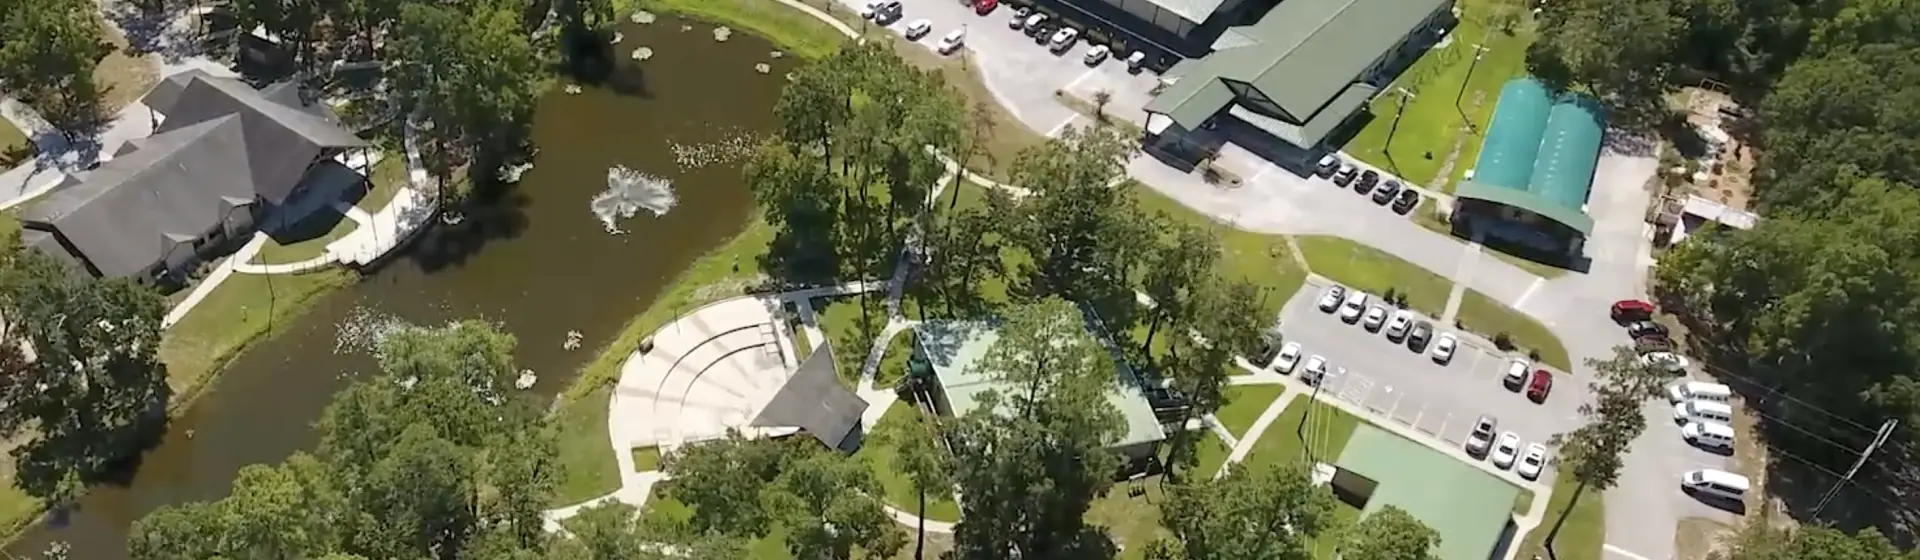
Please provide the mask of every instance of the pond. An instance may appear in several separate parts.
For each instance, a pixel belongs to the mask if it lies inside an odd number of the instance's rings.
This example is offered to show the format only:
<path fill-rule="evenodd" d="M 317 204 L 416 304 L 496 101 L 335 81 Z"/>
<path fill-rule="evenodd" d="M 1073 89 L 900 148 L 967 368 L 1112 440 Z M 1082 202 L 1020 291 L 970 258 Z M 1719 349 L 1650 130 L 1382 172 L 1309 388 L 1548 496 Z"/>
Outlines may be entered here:
<path fill-rule="evenodd" d="M 248 464 L 277 462 L 316 443 L 313 425 L 331 396 L 355 376 L 374 368 L 364 349 L 381 326 L 398 321 L 436 325 L 453 319 L 484 318 L 519 338 L 518 361 L 540 375 L 534 391 L 549 396 L 564 388 L 582 365 L 695 258 L 737 233 L 750 215 L 752 200 L 741 180 L 740 163 L 755 138 L 773 131 L 772 107 L 794 59 L 773 57 L 771 44 L 742 32 L 716 42 L 713 25 L 664 17 L 649 25 L 624 24 L 612 56 L 619 66 L 605 88 L 588 87 L 576 95 L 557 87 L 539 102 L 534 137 L 539 149 L 534 166 L 502 202 L 465 213 L 465 221 L 424 233 L 401 255 L 357 284 L 334 294 L 229 365 L 213 388 L 173 423 L 163 442 L 145 457 L 128 485 L 93 488 L 62 527 L 37 525 L 7 547 L 16 556 L 36 555 L 54 540 L 68 541 L 74 559 L 125 558 L 125 532 L 132 523 L 161 505 L 224 498 L 237 471 Z M 596 195 L 607 189 L 609 168 L 616 164 L 671 181 L 678 204 L 659 218 L 645 210 L 615 224 L 626 233 L 613 235 L 589 208 Z M 635 63 L 628 54 L 641 45 L 656 51 L 650 59 Z M 585 337 L 576 351 L 562 347 L 571 330 Z"/>

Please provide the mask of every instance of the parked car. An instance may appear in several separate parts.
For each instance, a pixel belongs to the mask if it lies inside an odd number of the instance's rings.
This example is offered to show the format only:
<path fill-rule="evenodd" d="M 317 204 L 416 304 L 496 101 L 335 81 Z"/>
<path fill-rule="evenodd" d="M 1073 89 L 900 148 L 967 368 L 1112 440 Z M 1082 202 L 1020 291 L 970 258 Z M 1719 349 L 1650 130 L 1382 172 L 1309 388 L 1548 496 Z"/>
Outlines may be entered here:
<path fill-rule="evenodd" d="M 1049 41 L 1051 50 L 1056 53 L 1063 53 L 1073 47 L 1076 43 L 1078 39 L 1078 31 L 1070 27 L 1063 27 L 1052 35 Z"/>
<path fill-rule="evenodd" d="M 1327 363 L 1324 357 L 1317 355 L 1312 355 L 1306 361 L 1300 378 L 1305 382 L 1311 384 L 1316 384 L 1327 374 Z"/>
<path fill-rule="evenodd" d="M 1407 337 L 1406 343 L 1410 349 L 1416 352 L 1424 352 L 1430 340 L 1432 333 L 1432 324 L 1424 320 L 1420 320 L 1415 323 Z"/>
<path fill-rule="evenodd" d="M 1544 402 L 1550 393 L 1552 386 L 1552 375 L 1544 369 L 1537 369 L 1533 373 L 1525 393 L 1529 399 L 1537 403 Z"/>
<path fill-rule="evenodd" d="M 1358 172 L 1357 167 L 1351 164 L 1342 164 L 1340 168 L 1334 175 L 1332 179 L 1337 186 L 1346 187 L 1354 181 Z"/>
<path fill-rule="evenodd" d="M 917 40 L 925 36 L 931 32 L 932 24 L 930 20 L 924 18 L 915 20 L 908 25 L 904 34 L 908 40 Z"/>
<path fill-rule="evenodd" d="M 1084 62 L 1090 66 L 1095 66 L 1107 59 L 1111 53 L 1111 49 L 1105 45 L 1097 45 L 1088 51 L 1084 58 Z"/>
<path fill-rule="evenodd" d="M 1616 321 L 1620 322 L 1650 320 L 1655 310 L 1654 306 L 1648 302 L 1637 300 L 1622 300 L 1613 304 L 1610 309 L 1610 316 Z"/>
<path fill-rule="evenodd" d="M 1357 193 L 1365 194 L 1369 192 L 1378 184 L 1380 177 L 1376 171 L 1369 169 L 1362 172 L 1359 177 L 1353 188 Z"/>
<path fill-rule="evenodd" d="M 1340 159 L 1336 156 L 1329 154 L 1320 158 L 1314 171 L 1315 176 L 1323 178 L 1331 178 L 1336 172 L 1340 170 L 1342 165 Z"/>
<path fill-rule="evenodd" d="M 1301 355 L 1301 347 L 1299 343 L 1295 342 L 1288 342 L 1282 347 L 1273 364 L 1273 369 L 1283 374 L 1290 374 L 1298 365 Z"/>
<path fill-rule="evenodd" d="M 1026 19 L 1023 25 L 1026 33 L 1030 35 L 1034 35 L 1045 29 L 1044 25 L 1049 17 L 1042 13 L 1032 13 Z"/>
<path fill-rule="evenodd" d="M 1672 352 L 1674 349 L 1671 340 L 1664 336 L 1659 336 L 1654 336 L 1639 337 L 1635 339 L 1635 347 L 1637 352 L 1643 355 L 1650 353 L 1661 352 Z"/>
<path fill-rule="evenodd" d="M 903 7 L 899 0 L 887 0 L 876 9 L 873 18 L 875 22 L 883 25 L 895 22 L 903 16 Z"/>
<path fill-rule="evenodd" d="M 1510 430 L 1501 434 L 1493 446 L 1491 454 L 1491 461 L 1495 466 L 1503 469 L 1511 467 L 1517 458 L 1521 442 L 1519 436 Z"/>
<path fill-rule="evenodd" d="M 1360 319 L 1369 297 L 1366 293 L 1356 290 L 1350 290 L 1343 300 L 1339 316 L 1341 320 L 1350 324 L 1356 322 Z"/>
<path fill-rule="evenodd" d="M 1396 180 L 1389 179 L 1381 186 L 1373 191 L 1372 200 L 1378 204 L 1386 204 L 1392 200 L 1401 191 L 1402 187 L 1401 183 Z"/>
<path fill-rule="evenodd" d="M 1642 320 L 1633 322 L 1628 324 L 1626 329 L 1631 337 L 1638 338 L 1648 336 L 1659 336 L 1664 337 L 1668 335 L 1669 331 L 1664 325 L 1651 321 Z"/>
<path fill-rule="evenodd" d="M 1138 73 L 1144 66 L 1144 62 L 1147 55 L 1143 52 L 1136 50 L 1126 58 L 1126 63 L 1130 73 Z"/>
<path fill-rule="evenodd" d="M 983 16 L 989 14 L 998 7 L 998 0 L 975 0 L 974 7 L 977 14 Z"/>
<path fill-rule="evenodd" d="M 864 19 L 874 19 L 881 6 L 885 4 L 886 0 L 869 0 L 859 10 L 860 16 Z"/>
<path fill-rule="evenodd" d="M 1033 15 L 1031 8 L 1025 7 L 1020 7 L 1014 14 L 1009 23 L 1009 28 L 1014 29 L 1023 29 L 1026 23 Z"/>
<path fill-rule="evenodd" d="M 1670 374 L 1683 374 L 1691 366 L 1689 359 L 1669 351 L 1658 351 L 1645 354 L 1639 360 L 1644 367 L 1657 368 Z"/>
<path fill-rule="evenodd" d="M 1442 333 L 1437 337 L 1432 350 L 1432 359 L 1437 363 L 1444 365 L 1449 364 L 1455 353 L 1457 345 L 1457 339 L 1452 333 Z"/>
<path fill-rule="evenodd" d="M 1464 443 L 1465 450 L 1470 456 L 1481 457 L 1486 455 L 1492 442 L 1497 424 L 1497 419 L 1488 415 L 1482 415 L 1477 419 Z"/>
<path fill-rule="evenodd" d="M 1531 368 L 1531 363 L 1523 358 L 1514 358 L 1511 359 L 1503 377 L 1503 382 L 1510 388 L 1517 390 L 1525 383 L 1528 377 L 1528 373 Z"/>
<path fill-rule="evenodd" d="M 1524 478 L 1530 480 L 1538 479 L 1543 469 L 1546 460 L 1547 450 L 1543 444 L 1536 442 L 1527 445 L 1514 471 Z"/>
<path fill-rule="evenodd" d="M 937 50 L 941 55 L 950 54 L 959 49 L 964 43 L 964 29 L 955 30 L 944 36 L 937 45 Z"/>
<path fill-rule="evenodd" d="M 1417 191 L 1411 189 L 1401 190 L 1398 196 L 1393 202 L 1391 206 L 1392 210 L 1401 214 L 1405 214 L 1410 212 L 1417 207 L 1420 201 L 1420 196 Z"/>
<path fill-rule="evenodd" d="M 1367 310 L 1363 320 L 1363 327 L 1370 332 L 1378 332 L 1382 327 L 1387 319 L 1388 313 L 1385 307 L 1380 305 L 1374 305 Z"/>
<path fill-rule="evenodd" d="M 1385 329 L 1385 334 L 1388 339 L 1397 342 L 1404 339 L 1412 325 L 1412 313 L 1405 310 L 1400 310 L 1393 313 Z"/>
<path fill-rule="evenodd" d="M 1329 285 L 1318 302 L 1318 308 L 1324 312 L 1334 312 L 1339 306 L 1346 293 L 1345 288 L 1339 285 Z"/>

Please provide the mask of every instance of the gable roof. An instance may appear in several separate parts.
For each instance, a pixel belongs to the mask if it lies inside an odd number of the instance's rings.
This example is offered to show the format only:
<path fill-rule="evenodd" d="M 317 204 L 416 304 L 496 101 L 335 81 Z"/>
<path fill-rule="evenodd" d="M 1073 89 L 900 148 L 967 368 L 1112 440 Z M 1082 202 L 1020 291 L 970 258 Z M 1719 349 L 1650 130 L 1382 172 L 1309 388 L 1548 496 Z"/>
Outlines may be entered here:
<path fill-rule="evenodd" d="M 1473 178 L 1456 186 L 1456 196 L 1526 209 L 1584 234 L 1591 232 L 1592 220 L 1584 211 L 1605 131 L 1598 101 L 1583 95 L 1553 93 L 1542 83 L 1528 76 L 1511 80 L 1503 87 L 1474 168 Z"/>
<path fill-rule="evenodd" d="M 1362 106 L 1378 89 L 1358 82 L 1372 63 L 1401 43 L 1450 0 L 1285 0 L 1252 25 L 1233 28 L 1229 32 L 1252 43 L 1219 50 L 1199 60 L 1192 69 L 1147 105 L 1146 111 L 1168 115 L 1184 128 L 1195 129 L 1236 98 L 1224 81 L 1245 84 L 1271 100 L 1282 115 L 1267 115 L 1298 130 L 1291 135 L 1275 132 L 1284 139 L 1303 146 L 1318 143 L 1329 130 Z"/>
<path fill-rule="evenodd" d="M 105 277 L 124 277 L 140 273 L 183 240 L 195 239 L 223 221 L 231 209 L 248 204 L 255 198 L 246 160 L 234 156 L 247 150 L 240 116 L 230 114 L 140 140 L 134 148 L 96 170 L 83 182 L 57 190 L 45 200 L 32 206 L 21 218 L 26 222 L 51 225 Z"/>
<path fill-rule="evenodd" d="M 755 417 L 750 425 L 758 427 L 799 427 L 830 448 L 838 448 L 858 425 L 868 406 L 867 402 L 840 384 L 831 345 L 824 345 L 809 356 Z"/>
<path fill-rule="evenodd" d="M 275 204 L 282 202 L 297 184 L 307 167 L 324 149 L 367 146 L 365 141 L 336 125 L 322 113 L 317 114 L 301 104 L 295 89 L 290 96 L 288 86 L 270 86 L 268 91 L 262 92 L 231 78 L 216 77 L 199 70 L 191 70 L 170 76 L 144 98 L 153 110 L 165 116 L 156 134 L 231 115 L 238 115 L 246 138 L 245 149 L 234 153 L 235 158 L 244 154 L 257 194 Z"/>

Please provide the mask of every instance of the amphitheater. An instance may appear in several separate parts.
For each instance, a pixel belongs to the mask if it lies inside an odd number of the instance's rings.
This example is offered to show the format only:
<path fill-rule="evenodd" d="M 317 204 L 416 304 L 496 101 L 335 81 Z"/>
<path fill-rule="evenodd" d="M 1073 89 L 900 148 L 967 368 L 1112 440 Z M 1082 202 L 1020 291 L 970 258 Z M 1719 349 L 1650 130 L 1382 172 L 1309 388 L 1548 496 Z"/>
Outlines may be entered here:
<path fill-rule="evenodd" d="M 682 444 L 721 437 L 735 428 L 751 438 L 790 435 L 804 431 L 830 446 L 838 446 L 856 427 L 868 404 L 839 383 L 830 349 L 823 345 L 803 362 L 797 358 L 791 334 L 786 329 L 779 298 L 749 296 L 721 301 L 693 310 L 655 332 L 647 351 L 635 351 L 623 365 L 621 376 L 609 406 L 609 433 L 625 472 L 632 473 L 628 449 L 652 446 L 665 451 Z"/>

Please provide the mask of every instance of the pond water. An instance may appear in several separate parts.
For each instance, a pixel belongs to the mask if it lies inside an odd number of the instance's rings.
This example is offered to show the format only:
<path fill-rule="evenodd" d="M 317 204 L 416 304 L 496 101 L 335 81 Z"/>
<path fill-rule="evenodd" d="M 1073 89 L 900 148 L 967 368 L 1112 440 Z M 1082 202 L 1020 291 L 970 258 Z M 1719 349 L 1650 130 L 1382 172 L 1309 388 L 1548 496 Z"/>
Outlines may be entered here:
<path fill-rule="evenodd" d="M 649 25 L 624 24 L 612 54 L 619 67 L 606 86 L 568 95 L 558 86 L 539 103 L 534 138 L 540 149 L 533 168 L 503 202 L 469 212 L 463 222 L 424 233 L 396 259 L 358 284 L 333 294 L 227 367 L 214 387 L 172 425 L 162 444 L 146 456 L 129 485 L 94 488 L 61 527 L 39 524 L 7 547 L 14 556 L 36 555 L 55 539 L 70 542 L 73 559 L 125 559 L 125 533 L 131 523 L 160 506 L 225 497 L 237 470 L 248 464 L 277 462 L 316 443 L 312 426 L 333 394 L 357 374 L 374 369 L 364 350 L 368 331 L 395 320 L 430 325 L 468 317 L 493 321 L 518 338 L 518 362 L 540 374 L 535 391 L 547 396 L 562 390 L 580 368 L 689 263 L 739 230 L 751 212 L 751 198 L 740 178 L 740 161 L 755 138 L 773 130 L 772 107 L 794 59 L 771 57 L 772 45 L 742 32 L 716 42 L 713 25 L 664 17 Z M 624 234 L 612 235 L 589 206 L 608 186 L 608 169 L 616 165 L 671 181 L 677 203 L 661 217 L 645 210 L 616 223 Z M 563 349 L 568 331 L 585 336 L 578 350 Z M 628 55 L 643 45 L 655 51 L 649 60 L 634 62 Z M 754 67 L 762 62 L 772 66 L 764 75 Z"/>

